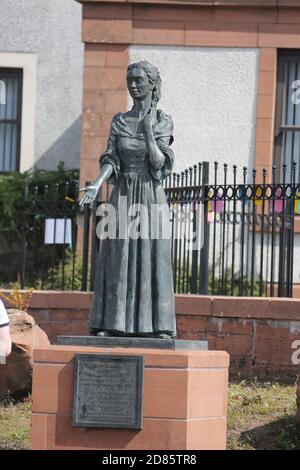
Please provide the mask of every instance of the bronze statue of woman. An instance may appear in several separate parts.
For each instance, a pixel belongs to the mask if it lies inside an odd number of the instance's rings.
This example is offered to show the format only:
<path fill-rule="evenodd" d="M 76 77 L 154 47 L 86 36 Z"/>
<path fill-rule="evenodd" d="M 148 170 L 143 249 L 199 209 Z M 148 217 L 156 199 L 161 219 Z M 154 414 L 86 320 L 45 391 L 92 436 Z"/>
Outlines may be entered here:
<path fill-rule="evenodd" d="M 115 184 L 108 202 L 115 208 L 117 222 L 123 217 L 128 225 L 131 219 L 127 213 L 122 212 L 121 201 L 122 196 L 127 198 L 127 206 L 141 205 L 147 208 L 148 216 L 140 219 L 140 237 L 120 237 L 119 231 L 116 237 L 107 237 L 102 242 L 96 269 L 95 288 L 90 317 L 90 333 L 99 336 L 147 336 L 163 338 L 176 337 L 176 327 L 169 227 L 169 220 L 163 219 L 164 233 L 168 232 L 168 236 L 153 237 L 151 227 L 158 223 L 157 218 L 152 216 L 151 206 L 155 205 L 159 208 L 168 204 L 162 183 L 164 178 L 171 173 L 174 162 L 174 155 L 170 147 L 173 141 L 173 118 L 156 108 L 161 95 L 161 80 L 158 68 L 145 61 L 128 65 L 127 74 L 127 85 L 134 104 L 130 111 L 113 116 L 106 152 L 100 157 L 100 175 L 95 183 L 83 189 L 85 193 L 80 202 L 81 206 L 95 200 L 104 181 Z"/>

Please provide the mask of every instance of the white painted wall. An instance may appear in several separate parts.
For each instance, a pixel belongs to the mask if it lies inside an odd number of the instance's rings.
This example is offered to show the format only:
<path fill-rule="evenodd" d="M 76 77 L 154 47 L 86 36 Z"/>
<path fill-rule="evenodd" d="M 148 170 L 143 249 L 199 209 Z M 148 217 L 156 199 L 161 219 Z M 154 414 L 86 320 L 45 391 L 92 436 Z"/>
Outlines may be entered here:
<path fill-rule="evenodd" d="M 175 152 L 176 162 L 175 171 L 181 171 L 193 164 L 204 160 L 212 162 L 217 161 L 231 165 L 236 164 L 241 168 L 245 165 L 251 167 L 254 157 L 255 141 L 256 102 L 259 66 L 259 50 L 254 48 L 220 48 L 198 47 L 150 46 L 139 45 L 129 47 L 129 59 L 130 63 L 142 60 L 147 60 L 159 68 L 163 82 L 162 97 L 159 107 L 173 116 L 175 127 L 173 148 Z M 129 107 L 131 101 L 129 96 Z"/>
<path fill-rule="evenodd" d="M 25 82 L 23 86 L 23 103 L 30 105 L 23 107 L 22 123 L 21 170 L 30 169 L 34 163 L 39 167 L 55 169 L 59 161 L 63 159 L 68 167 L 79 167 L 82 101 L 83 51 L 81 36 L 82 6 L 74 0 L 0 0 L 0 67 L 6 67 L 9 62 L 13 68 L 20 66 L 24 69 L 25 77 Z M 37 70 L 32 66 L 30 70 L 26 66 L 34 56 Z M 26 77 L 32 76 L 32 81 L 27 86 Z M 32 131 L 32 116 L 34 116 L 34 127 Z M 29 124 L 31 131 L 27 132 Z"/>

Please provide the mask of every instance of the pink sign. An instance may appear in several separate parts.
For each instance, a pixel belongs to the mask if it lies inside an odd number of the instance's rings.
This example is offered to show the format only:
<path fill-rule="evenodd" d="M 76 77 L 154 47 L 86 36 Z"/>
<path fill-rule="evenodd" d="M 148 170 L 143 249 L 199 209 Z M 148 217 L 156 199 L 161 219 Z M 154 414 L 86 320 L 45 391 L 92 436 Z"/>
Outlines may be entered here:
<path fill-rule="evenodd" d="M 275 192 L 274 211 L 278 213 L 283 212 L 285 206 L 285 202 L 283 194 L 281 188 L 277 188 Z"/>
<path fill-rule="evenodd" d="M 224 210 L 224 201 L 222 200 L 215 200 L 217 201 L 212 200 L 211 203 L 211 208 L 213 212 L 220 213 Z"/>

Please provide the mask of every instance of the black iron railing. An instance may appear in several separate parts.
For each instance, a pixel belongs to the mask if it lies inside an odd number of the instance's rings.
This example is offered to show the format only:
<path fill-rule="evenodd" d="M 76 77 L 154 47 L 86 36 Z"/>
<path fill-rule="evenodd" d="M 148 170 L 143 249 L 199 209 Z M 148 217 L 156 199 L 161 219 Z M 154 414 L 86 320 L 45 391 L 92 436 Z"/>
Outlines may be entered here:
<path fill-rule="evenodd" d="M 78 261 L 77 255 L 78 215 L 79 210 L 77 201 L 78 189 L 78 181 L 71 181 L 61 185 L 57 184 L 44 186 L 26 187 L 24 195 L 24 205 L 22 233 L 21 256 L 19 278 L 21 288 L 32 286 L 41 289 L 60 290 L 69 289 L 73 290 L 82 286 L 76 276 Z"/>
<path fill-rule="evenodd" d="M 210 172 L 209 162 L 202 162 L 178 174 L 172 174 L 165 180 L 164 185 L 170 210 L 171 244 L 175 292 L 239 296 L 293 296 L 293 287 L 300 277 L 300 269 L 296 260 L 297 252 L 300 247 L 300 222 L 298 236 L 298 217 L 300 213 L 300 183 L 296 182 L 296 163 L 292 167 L 292 172 L 288 174 L 285 164 L 278 172 L 274 166 L 270 174 L 264 169 L 260 172 L 244 168 L 239 172 L 236 166 L 214 164 Z M 58 197 L 49 203 L 47 195 L 53 188 L 40 188 L 32 195 L 25 194 L 22 252 L 20 258 L 20 281 L 22 287 L 31 286 L 50 289 L 93 290 L 95 263 L 101 244 L 95 232 L 98 223 L 97 208 L 102 204 L 106 204 L 108 193 L 103 191 L 100 200 L 92 206 L 80 210 L 77 201 L 68 196 L 70 184 L 78 184 L 70 181 L 69 185 L 56 188 Z"/>

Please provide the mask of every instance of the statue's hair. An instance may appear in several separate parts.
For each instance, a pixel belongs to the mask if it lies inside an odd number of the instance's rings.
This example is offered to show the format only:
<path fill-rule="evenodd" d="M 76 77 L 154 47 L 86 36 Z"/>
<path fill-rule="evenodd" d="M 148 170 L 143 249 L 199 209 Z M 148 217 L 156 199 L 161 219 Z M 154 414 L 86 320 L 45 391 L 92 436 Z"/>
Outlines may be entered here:
<path fill-rule="evenodd" d="M 147 75 L 150 83 L 155 85 L 154 86 L 152 93 L 152 106 L 156 107 L 160 98 L 161 98 L 161 79 L 160 74 L 158 68 L 154 66 L 150 63 L 146 61 L 141 61 L 139 62 L 130 64 L 127 69 L 127 74 L 133 69 L 142 69 Z"/>

